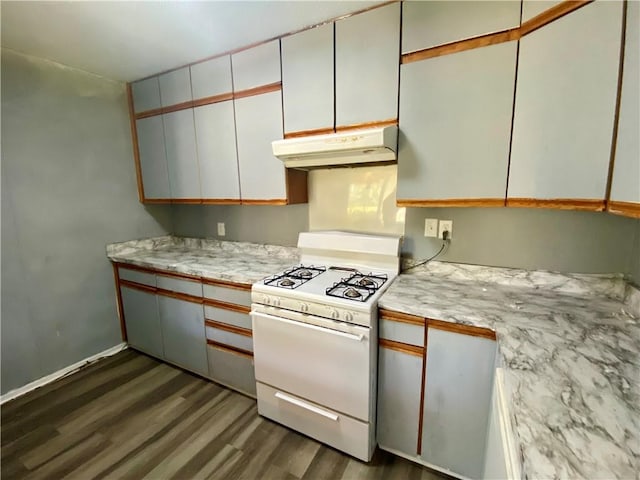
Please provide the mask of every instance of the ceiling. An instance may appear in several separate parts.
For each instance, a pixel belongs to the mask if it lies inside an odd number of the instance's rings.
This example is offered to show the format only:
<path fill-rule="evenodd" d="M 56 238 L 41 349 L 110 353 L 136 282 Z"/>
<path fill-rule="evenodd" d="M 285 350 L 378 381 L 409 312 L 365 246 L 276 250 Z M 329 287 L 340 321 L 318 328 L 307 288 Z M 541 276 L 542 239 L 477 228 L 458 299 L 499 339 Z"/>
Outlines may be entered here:
<path fill-rule="evenodd" d="M 379 3 L 380 1 L 120 1 L 95 2 L 89 1 L 52 2 L 48 1 L 4 1 L 0 2 L 2 47 L 50 60 L 120 81 L 131 81 L 223 52 L 276 36 Z"/>

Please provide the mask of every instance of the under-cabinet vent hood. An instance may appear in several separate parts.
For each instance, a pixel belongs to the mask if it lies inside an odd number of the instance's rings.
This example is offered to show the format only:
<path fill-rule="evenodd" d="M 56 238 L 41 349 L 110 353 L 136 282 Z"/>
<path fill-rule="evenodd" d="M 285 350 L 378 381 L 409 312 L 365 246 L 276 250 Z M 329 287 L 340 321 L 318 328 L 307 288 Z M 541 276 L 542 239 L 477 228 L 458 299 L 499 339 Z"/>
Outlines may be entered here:
<path fill-rule="evenodd" d="M 289 168 L 308 169 L 347 166 L 383 162 L 392 162 L 397 159 L 396 152 L 398 129 L 397 124 L 392 126 L 380 127 L 336 133 L 272 141 L 273 154 L 284 162 L 285 166 Z"/>

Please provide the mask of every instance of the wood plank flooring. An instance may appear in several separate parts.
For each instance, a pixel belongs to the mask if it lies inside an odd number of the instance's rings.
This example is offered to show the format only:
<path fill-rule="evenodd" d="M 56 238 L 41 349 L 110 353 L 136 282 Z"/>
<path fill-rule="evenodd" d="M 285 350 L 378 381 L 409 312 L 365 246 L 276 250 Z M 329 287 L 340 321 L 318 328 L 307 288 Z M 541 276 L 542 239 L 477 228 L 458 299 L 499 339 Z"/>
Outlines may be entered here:
<path fill-rule="evenodd" d="M 371 463 L 365 464 L 258 415 L 255 401 L 225 388 L 131 350 L 100 361 L 76 373 L 5 404 L 1 409 L 1 475 L 3 479 L 185 479 L 328 479 L 437 480 L 445 477 L 378 449 Z"/>

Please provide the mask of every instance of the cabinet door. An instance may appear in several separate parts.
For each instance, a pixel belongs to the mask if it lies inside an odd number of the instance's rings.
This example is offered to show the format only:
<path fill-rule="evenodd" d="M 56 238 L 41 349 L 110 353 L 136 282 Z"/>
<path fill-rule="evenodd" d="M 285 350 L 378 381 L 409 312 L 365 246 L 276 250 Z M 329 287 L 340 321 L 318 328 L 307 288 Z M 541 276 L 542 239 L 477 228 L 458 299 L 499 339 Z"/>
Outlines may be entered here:
<path fill-rule="evenodd" d="M 187 369 L 208 376 L 208 369 L 203 308 L 201 304 L 195 303 L 164 296 L 158 296 L 159 309 L 163 335 L 164 353 L 165 359 Z"/>
<path fill-rule="evenodd" d="M 251 356 L 247 355 L 217 346 L 208 345 L 207 349 L 209 365 L 209 374 L 212 379 L 222 384 L 246 394 L 255 398 L 256 394 L 256 385 L 253 360 Z"/>
<path fill-rule="evenodd" d="M 163 107 L 183 103 L 192 100 L 190 72 L 189 67 L 185 67 L 163 74 L 159 76 L 161 102 Z"/>
<path fill-rule="evenodd" d="M 144 194 L 145 199 L 168 199 L 171 197 L 169 185 L 168 170 L 165 146 L 164 141 L 164 133 L 163 120 L 162 116 L 154 116 L 141 119 L 136 121 L 139 154 Z"/>
<path fill-rule="evenodd" d="M 517 49 L 516 41 L 401 65 L 401 73 L 399 150 L 398 155 L 398 199 L 496 199 L 503 202 L 506 189 Z"/>
<path fill-rule="evenodd" d="M 194 108 L 194 115 L 199 167 L 200 190 L 203 199 L 232 200 L 240 200 L 240 193 L 233 102 L 227 101 Z"/>
<path fill-rule="evenodd" d="M 402 52 L 406 53 L 513 28 L 518 27 L 520 23 L 520 1 L 427 1 L 421 2 L 417 1 L 403 2 L 402 29 Z"/>
<path fill-rule="evenodd" d="M 495 342 L 488 339 L 429 328 L 428 333 L 426 363 L 426 380 L 424 398 L 422 444 L 421 458 L 431 464 L 470 478 L 481 478 L 483 469 L 488 419 L 490 408 L 495 362 Z"/>
<path fill-rule="evenodd" d="M 593 208 L 599 208 L 599 200 L 605 199 L 617 88 L 621 27 L 622 2 L 593 2 L 527 35 L 520 40 L 519 58 L 508 194 L 509 199 L 534 199 L 595 200 Z M 518 205 L 518 200 L 507 203 Z"/>
<path fill-rule="evenodd" d="M 232 55 L 233 88 L 236 92 L 265 85 L 267 85 L 281 81 L 280 56 L 280 44 L 278 39 L 264 44 L 248 49 Z"/>
<path fill-rule="evenodd" d="M 194 100 L 215 96 L 232 92 L 231 66 L 229 54 L 208 61 L 195 64 L 190 67 L 191 74 L 192 94 Z"/>
<path fill-rule="evenodd" d="M 282 39 L 282 86 L 284 113 L 284 132 L 292 132 L 319 129 L 332 129 L 334 124 L 334 26 L 333 23 L 305 31 Z"/>
<path fill-rule="evenodd" d="M 197 156 L 193 109 L 186 109 L 163 115 L 166 151 L 171 195 L 172 199 L 196 199 L 201 198 Z"/>
<path fill-rule="evenodd" d="M 336 126 L 342 126 L 393 119 L 397 119 L 398 76 L 399 72 L 400 14 L 400 3 L 395 3 L 336 22 L 335 42 Z"/>
<path fill-rule="evenodd" d="M 158 358 L 163 358 L 163 340 L 158 310 L 156 294 L 123 286 L 121 289 L 123 312 L 126 325 L 128 343 L 132 346 Z"/>
<path fill-rule="evenodd" d="M 271 142 L 282 138 L 282 123 L 281 92 L 277 91 L 265 94 L 256 95 L 235 100 L 236 125 L 240 182 L 240 188 L 242 200 L 285 200 L 287 196 L 285 169 L 283 163 L 272 154 Z"/>
<path fill-rule="evenodd" d="M 636 204 L 637 214 L 640 215 L 640 141 L 639 137 L 640 125 L 640 2 L 627 2 L 626 33 L 620 111 L 615 159 L 610 200 L 618 202 L 628 202 Z"/>
<path fill-rule="evenodd" d="M 159 84 L 158 77 L 152 77 L 150 78 L 132 83 L 132 92 L 135 113 L 156 109 L 161 107 Z"/>
<path fill-rule="evenodd" d="M 378 442 L 381 448 L 394 450 L 412 456 L 417 455 L 417 446 L 420 405 L 421 376 L 423 359 L 421 355 L 414 355 L 380 346 L 378 356 L 378 393 L 377 434 Z"/>

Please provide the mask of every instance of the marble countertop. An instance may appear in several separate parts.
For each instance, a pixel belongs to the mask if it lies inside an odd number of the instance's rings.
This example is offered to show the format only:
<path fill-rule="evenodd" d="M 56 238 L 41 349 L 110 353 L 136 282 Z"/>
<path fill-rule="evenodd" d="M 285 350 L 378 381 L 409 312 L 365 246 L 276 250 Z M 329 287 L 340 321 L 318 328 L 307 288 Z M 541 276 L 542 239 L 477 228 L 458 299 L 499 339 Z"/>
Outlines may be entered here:
<path fill-rule="evenodd" d="M 505 369 L 513 429 L 520 452 L 523 477 L 531 479 L 545 478 L 602 478 L 637 479 L 640 466 L 640 293 L 626 286 L 622 276 L 569 275 L 432 262 L 401 274 L 379 300 L 379 307 L 439 320 L 490 328 L 496 331 L 500 361 Z"/>
<path fill-rule="evenodd" d="M 208 239 L 200 239 L 166 236 L 107 245 L 107 255 L 112 261 L 215 279 L 247 284 L 252 284 L 268 276 L 279 272 L 286 268 L 298 263 L 299 257 L 297 248 L 239 242 L 233 242 Z"/>

